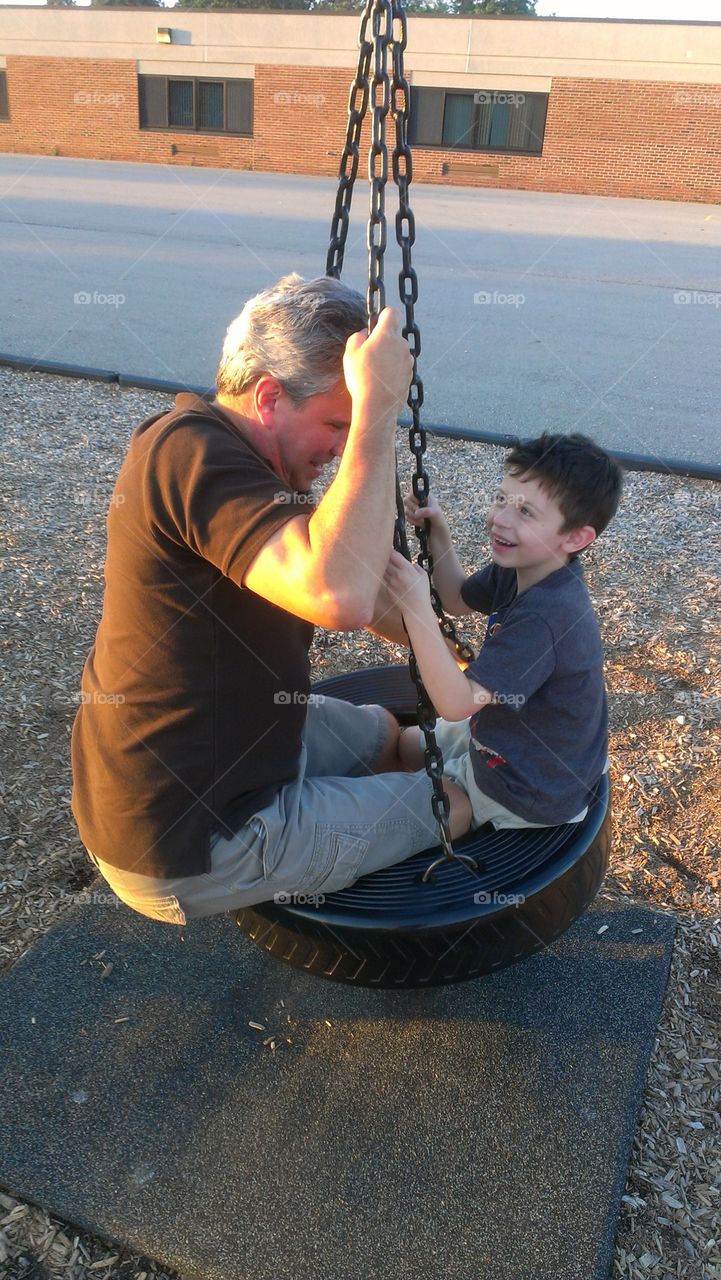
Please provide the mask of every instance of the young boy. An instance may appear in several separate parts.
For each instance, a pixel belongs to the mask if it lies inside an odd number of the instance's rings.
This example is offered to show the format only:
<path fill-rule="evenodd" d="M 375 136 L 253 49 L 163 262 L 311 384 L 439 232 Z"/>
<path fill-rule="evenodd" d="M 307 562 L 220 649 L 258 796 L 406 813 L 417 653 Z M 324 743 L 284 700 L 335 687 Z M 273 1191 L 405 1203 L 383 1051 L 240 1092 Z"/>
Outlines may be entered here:
<path fill-rule="evenodd" d="M 446 644 L 433 611 L 426 572 L 393 551 L 384 580 L 401 610 L 426 688 L 440 718 L 435 732 L 444 757 L 445 776 L 459 784 L 471 800 L 473 829 L 489 821 L 496 827 L 537 827 L 583 820 L 593 787 L 607 767 L 607 710 L 601 637 L 578 557 L 607 526 L 618 508 L 623 476 L 618 464 L 591 440 L 577 433 L 550 435 L 518 443 L 506 457 L 504 478 L 494 496 L 487 522 L 492 562 L 467 578 L 454 551 L 447 521 L 436 500 L 421 508 L 413 497 L 406 498 L 406 517 L 417 525 L 428 519 L 436 588 L 447 613 L 458 616 L 477 610 L 490 616 L 480 655 L 462 673 Z M 405 769 L 423 768 L 423 741 L 420 729 L 404 730 L 398 752 Z"/>

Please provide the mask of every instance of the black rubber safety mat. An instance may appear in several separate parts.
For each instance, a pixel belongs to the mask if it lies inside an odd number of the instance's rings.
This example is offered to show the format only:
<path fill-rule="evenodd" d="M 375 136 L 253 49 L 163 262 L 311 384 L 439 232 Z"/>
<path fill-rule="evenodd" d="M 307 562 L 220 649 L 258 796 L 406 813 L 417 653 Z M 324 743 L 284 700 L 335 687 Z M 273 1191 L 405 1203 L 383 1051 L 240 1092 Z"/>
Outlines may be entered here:
<path fill-rule="evenodd" d="M 57 925 L 0 981 L 1 1186 L 15 1195 L 38 1203 L 60 1218 L 175 1268 L 187 1280 L 607 1280 L 634 1129 L 670 964 L 674 927 L 671 917 L 601 900 L 552 947 L 490 978 L 419 991 L 376 991 L 332 984 L 274 962 L 246 941 L 228 915 L 195 922 L 183 929 L 146 920 L 119 906 L 83 905 Z"/>

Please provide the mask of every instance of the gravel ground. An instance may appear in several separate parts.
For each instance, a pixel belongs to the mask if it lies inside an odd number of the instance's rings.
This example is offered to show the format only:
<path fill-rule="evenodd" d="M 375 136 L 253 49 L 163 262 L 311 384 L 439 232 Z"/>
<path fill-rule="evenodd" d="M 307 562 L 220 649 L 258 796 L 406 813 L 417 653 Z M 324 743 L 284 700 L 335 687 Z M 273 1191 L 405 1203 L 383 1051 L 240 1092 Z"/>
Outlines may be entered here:
<path fill-rule="evenodd" d="M 721 1280 L 721 866 L 719 859 L 721 700 L 719 577 L 721 487 L 709 481 L 629 473 L 622 511 L 585 559 L 587 580 L 603 626 L 611 724 L 611 775 L 614 792 L 614 853 L 602 894 L 673 914 L 678 923 L 676 948 L 623 1200 L 612 1280 Z M 68 742 L 83 662 L 94 635 L 101 604 L 105 508 L 130 433 L 141 419 L 170 402 L 159 394 L 0 369 L 6 449 L 2 478 L 3 542 L 3 680 L 0 722 L 4 752 L 0 798 L 0 972 L 11 965 L 72 907 L 94 877 L 71 818 Z M 143 1280 L 170 1275 L 152 1261 L 118 1251 L 24 1203 L 0 1194 L 0 1275 L 16 1280 L 132 1278 Z M 430 444 L 430 479 L 450 516 L 462 562 L 471 570 L 483 563 L 483 517 L 503 454 L 494 447 L 435 439 Z M 318 676 L 400 657 L 400 652 L 365 633 L 342 635 L 318 632 L 312 655 Z M 478 646 L 480 626 L 472 622 L 463 632 Z"/>

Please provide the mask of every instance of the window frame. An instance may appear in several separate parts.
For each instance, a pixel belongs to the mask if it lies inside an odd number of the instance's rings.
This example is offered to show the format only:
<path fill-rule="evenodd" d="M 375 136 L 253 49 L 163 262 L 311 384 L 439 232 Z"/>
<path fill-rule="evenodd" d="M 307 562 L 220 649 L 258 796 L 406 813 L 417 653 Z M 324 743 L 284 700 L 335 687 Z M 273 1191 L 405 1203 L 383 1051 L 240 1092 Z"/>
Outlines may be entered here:
<path fill-rule="evenodd" d="M 433 92 L 443 94 L 440 122 L 441 142 L 427 142 L 417 139 L 414 126 L 409 139 L 411 146 L 430 149 L 475 154 L 517 155 L 538 158 L 542 157 L 544 145 L 550 93 L 530 92 L 524 95 L 525 99 L 532 98 L 545 99 L 545 106 L 543 120 L 543 131 L 538 150 L 525 148 L 494 145 L 476 145 L 466 142 L 459 144 L 443 141 L 443 132 L 446 114 L 446 103 L 448 95 L 463 96 L 471 99 L 473 106 L 473 132 L 477 135 L 480 125 L 480 109 L 482 104 L 475 101 L 476 94 L 481 92 L 496 95 L 510 94 L 515 91 L 502 89 L 488 90 L 469 90 L 462 88 L 447 88 L 411 85 L 411 101 L 414 94 L 431 87 Z"/>
<path fill-rule="evenodd" d="M 0 123 L 6 123 L 11 121 L 9 88 L 8 84 L 7 67 L 0 67 L 0 78 L 4 83 L 3 91 L 0 94 L 0 103 L 4 100 L 6 107 L 6 114 L 0 113 Z"/>
<path fill-rule="evenodd" d="M 144 124 L 142 120 L 140 84 L 138 88 L 138 109 L 139 129 L 143 131 L 154 131 L 180 133 L 196 136 L 209 136 L 254 137 L 254 80 L 247 77 L 224 77 L 212 76 L 156 75 L 138 73 L 138 80 L 142 75 L 145 80 L 165 80 L 165 105 L 167 124 Z M 227 100 L 229 83 L 242 83 L 251 85 L 249 132 L 226 128 L 201 127 L 198 123 L 198 85 L 201 83 L 221 84 L 223 88 L 223 118 L 227 121 Z M 193 87 L 193 126 L 184 126 L 170 123 L 170 83 L 190 83 Z"/>

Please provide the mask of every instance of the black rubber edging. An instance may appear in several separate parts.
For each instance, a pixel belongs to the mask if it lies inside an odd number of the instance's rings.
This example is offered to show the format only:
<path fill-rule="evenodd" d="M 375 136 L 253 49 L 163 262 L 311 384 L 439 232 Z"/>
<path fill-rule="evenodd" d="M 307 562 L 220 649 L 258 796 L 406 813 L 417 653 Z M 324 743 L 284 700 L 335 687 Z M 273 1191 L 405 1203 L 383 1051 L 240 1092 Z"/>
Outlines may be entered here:
<path fill-rule="evenodd" d="M 0 366 L 27 372 L 39 372 L 74 378 L 98 381 L 123 387 L 157 391 L 172 394 L 191 392 L 205 398 L 212 398 L 215 389 L 187 384 L 181 387 L 170 381 L 100 369 L 14 355 L 0 352 Z M 609 449 L 608 451 L 625 470 L 647 472 L 721 481 L 721 464 L 671 458 L 654 457 Z M 510 434 L 488 432 L 482 430 L 425 423 L 424 430 L 430 435 L 509 448 L 517 444 L 520 437 Z M 412 423 L 400 418 L 399 425 L 404 428 L 410 427 Z"/>
<path fill-rule="evenodd" d="M 721 481 L 721 464 L 678 459 L 655 457 L 610 449 L 606 451 L 627 471 L 647 472 Z M 519 442 L 519 436 L 448 426 L 435 426 L 425 425 L 425 431 L 438 436 L 480 443 L 484 443 L 511 448 Z"/>
<path fill-rule="evenodd" d="M 214 388 L 202 387 L 190 384 L 180 387 L 173 381 L 152 378 L 140 375 L 124 374 L 114 371 L 41 359 L 37 359 L 0 352 L 0 367 L 6 367 L 20 371 L 47 373 L 65 377 L 97 381 L 127 387 L 164 392 L 175 395 L 182 391 L 191 392 L 206 398 L 214 395 Z"/>

